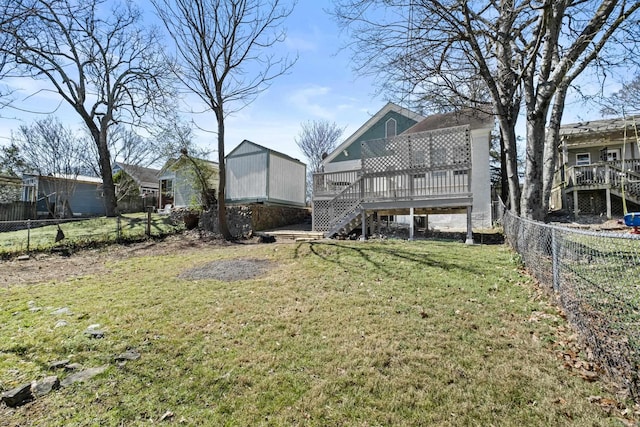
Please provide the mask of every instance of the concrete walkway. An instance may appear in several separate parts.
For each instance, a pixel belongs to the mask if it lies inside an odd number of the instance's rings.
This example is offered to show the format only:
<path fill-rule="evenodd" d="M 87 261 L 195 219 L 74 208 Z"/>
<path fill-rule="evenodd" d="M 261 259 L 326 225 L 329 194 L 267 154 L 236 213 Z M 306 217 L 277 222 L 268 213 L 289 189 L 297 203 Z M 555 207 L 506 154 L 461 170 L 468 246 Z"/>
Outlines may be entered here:
<path fill-rule="evenodd" d="M 296 224 L 269 230 L 261 231 L 260 233 L 275 237 L 277 239 L 290 239 L 298 241 L 306 241 L 323 239 L 324 237 L 323 233 L 314 231 L 311 230 L 311 224 L 307 223 L 302 223 L 300 224 Z"/>

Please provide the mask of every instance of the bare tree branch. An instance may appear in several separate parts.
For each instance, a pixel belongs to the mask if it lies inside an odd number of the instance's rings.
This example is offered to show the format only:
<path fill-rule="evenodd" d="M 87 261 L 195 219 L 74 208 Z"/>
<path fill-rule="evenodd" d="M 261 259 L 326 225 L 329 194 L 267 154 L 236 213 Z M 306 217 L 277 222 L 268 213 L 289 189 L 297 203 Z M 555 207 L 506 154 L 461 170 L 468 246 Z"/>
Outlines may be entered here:
<path fill-rule="evenodd" d="M 225 191 L 226 182 L 225 151 L 225 118 L 244 107 L 269 86 L 274 79 L 288 72 L 295 61 L 275 56 L 270 49 L 284 40 L 285 33 L 281 25 L 290 14 L 293 6 L 287 6 L 283 0 L 204 0 L 196 2 L 189 0 L 151 0 L 176 46 L 179 65 L 174 71 L 184 86 L 199 97 L 215 115 L 217 124 L 217 142 L 219 170 L 218 209 L 219 231 L 227 239 L 232 238 L 226 222 Z"/>
<path fill-rule="evenodd" d="M 140 124 L 145 115 L 166 105 L 171 96 L 170 66 L 162 56 L 158 43 L 158 35 L 152 30 L 143 30 L 140 11 L 130 2 L 112 2 L 104 0 L 91 0 L 87 2 L 77 2 L 70 0 L 31 0 L 16 4 L 14 0 L 1 0 L 0 14 L 21 12 L 27 16 L 20 24 L 12 22 L 2 28 L 9 42 L 0 46 L 0 53 L 12 58 L 15 68 L 13 76 L 27 76 L 47 82 L 60 97 L 77 112 L 86 126 L 98 152 L 100 170 L 104 185 L 107 216 L 117 214 L 117 203 L 112 175 L 110 146 L 108 140 L 109 128 L 117 123 Z"/>

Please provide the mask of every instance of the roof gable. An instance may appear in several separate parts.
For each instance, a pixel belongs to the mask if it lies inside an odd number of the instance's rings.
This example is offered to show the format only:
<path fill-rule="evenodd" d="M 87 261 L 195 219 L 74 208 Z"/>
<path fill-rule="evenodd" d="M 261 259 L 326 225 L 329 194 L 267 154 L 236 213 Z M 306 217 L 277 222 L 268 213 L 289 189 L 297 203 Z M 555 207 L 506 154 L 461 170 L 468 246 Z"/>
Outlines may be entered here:
<path fill-rule="evenodd" d="M 350 160 L 355 160 L 361 158 L 361 151 L 360 142 L 366 140 L 382 138 L 386 137 L 385 130 L 385 125 L 388 120 L 392 119 L 396 120 L 397 130 L 398 135 L 425 118 L 414 112 L 390 102 L 388 102 L 384 107 L 375 114 L 354 133 L 350 136 L 322 161 L 325 165 L 329 163 Z"/>
<path fill-rule="evenodd" d="M 148 168 L 136 165 L 130 165 L 119 162 L 116 163 L 117 168 L 123 171 L 133 179 L 139 185 L 149 186 L 153 186 L 158 187 L 158 182 L 159 170 L 152 168 Z"/>
<path fill-rule="evenodd" d="M 265 152 L 284 158 L 293 162 L 299 163 L 305 165 L 301 161 L 285 154 L 268 148 L 248 140 L 244 140 L 225 157 L 228 158 L 238 157 L 251 154 Z"/>

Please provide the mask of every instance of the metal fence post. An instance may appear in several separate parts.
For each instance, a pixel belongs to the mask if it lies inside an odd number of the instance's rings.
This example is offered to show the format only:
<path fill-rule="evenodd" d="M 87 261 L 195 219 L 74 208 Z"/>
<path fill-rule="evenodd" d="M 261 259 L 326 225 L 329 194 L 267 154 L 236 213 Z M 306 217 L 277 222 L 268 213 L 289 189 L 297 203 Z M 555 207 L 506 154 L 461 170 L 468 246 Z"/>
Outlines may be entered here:
<path fill-rule="evenodd" d="M 154 207 L 147 207 L 147 214 L 146 231 L 146 235 L 149 239 L 151 236 L 151 216 L 153 208 Z"/>
<path fill-rule="evenodd" d="M 559 264 L 558 266 L 559 261 L 558 252 L 557 231 L 554 227 L 551 230 L 551 238 L 552 260 L 553 284 L 554 291 L 558 291 L 560 286 L 559 279 Z"/>
<path fill-rule="evenodd" d="M 30 238 L 31 220 L 29 219 L 27 219 L 27 252 L 31 251 L 30 250 Z"/>
<path fill-rule="evenodd" d="M 117 216 L 117 241 L 120 242 L 121 242 L 122 238 L 122 232 L 121 221 L 121 217 L 119 216 Z"/>

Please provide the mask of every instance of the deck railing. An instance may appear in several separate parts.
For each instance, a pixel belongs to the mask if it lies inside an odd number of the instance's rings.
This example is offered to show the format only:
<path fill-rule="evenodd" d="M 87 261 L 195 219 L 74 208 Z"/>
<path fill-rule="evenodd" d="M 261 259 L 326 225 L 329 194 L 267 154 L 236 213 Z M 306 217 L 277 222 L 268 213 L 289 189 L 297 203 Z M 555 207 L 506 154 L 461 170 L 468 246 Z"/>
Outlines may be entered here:
<path fill-rule="evenodd" d="M 569 187 L 579 187 L 606 186 L 612 188 L 621 188 L 624 182 L 624 190 L 630 194 L 640 196 L 640 160 L 627 160 L 624 162 L 620 161 L 597 163 L 581 166 L 572 166 L 567 169 L 567 182 Z"/>
<path fill-rule="evenodd" d="M 360 170 L 350 170 L 346 171 L 321 173 L 315 173 L 313 176 L 313 191 L 314 197 L 319 196 L 333 196 L 338 194 L 343 190 L 358 180 L 361 172 Z"/>
<path fill-rule="evenodd" d="M 364 194 L 363 192 L 364 201 L 369 202 L 388 200 L 413 200 L 451 194 L 470 193 L 470 169 L 465 168 L 436 170 L 418 172 L 414 170 L 408 171 L 396 171 L 363 175 Z"/>

